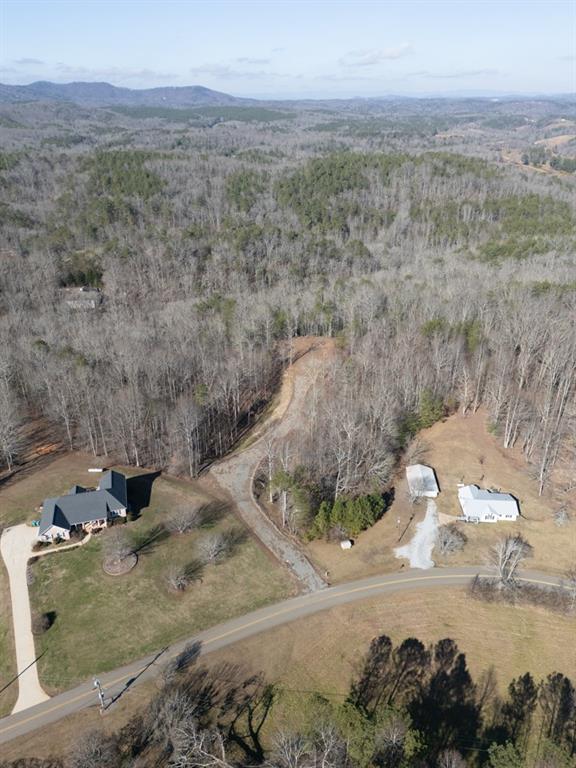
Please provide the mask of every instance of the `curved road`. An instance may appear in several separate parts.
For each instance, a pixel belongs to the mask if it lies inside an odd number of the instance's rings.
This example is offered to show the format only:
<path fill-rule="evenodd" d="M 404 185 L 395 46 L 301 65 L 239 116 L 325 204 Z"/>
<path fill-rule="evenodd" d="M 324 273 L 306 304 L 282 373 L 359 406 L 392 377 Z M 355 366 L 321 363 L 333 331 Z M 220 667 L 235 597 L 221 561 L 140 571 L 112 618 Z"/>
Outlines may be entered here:
<path fill-rule="evenodd" d="M 155 654 L 116 670 L 99 676 L 107 698 L 113 698 L 125 692 L 128 696 L 131 686 L 157 675 L 167 661 L 177 655 L 191 642 L 201 642 L 201 654 L 213 652 L 238 641 L 300 618 L 341 605 L 372 597 L 401 591 L 431 587 L 450 587 L 466 585 L 475 574 L 491 575 L 487 568 L 440 568 L 426 572 L 415 570 L 373 577 L 343 584 L 293 598 L 228 621 L 171 646 L 160 653 Z M 83 708 L 97 704 L 97 699 L 90 680 L 47 701 L 0 720 L 0 744 L 56 721 Z M 526 571 L 521 578 L 534 583 L 557 586 L 560 580 L 543 573 Z"/>

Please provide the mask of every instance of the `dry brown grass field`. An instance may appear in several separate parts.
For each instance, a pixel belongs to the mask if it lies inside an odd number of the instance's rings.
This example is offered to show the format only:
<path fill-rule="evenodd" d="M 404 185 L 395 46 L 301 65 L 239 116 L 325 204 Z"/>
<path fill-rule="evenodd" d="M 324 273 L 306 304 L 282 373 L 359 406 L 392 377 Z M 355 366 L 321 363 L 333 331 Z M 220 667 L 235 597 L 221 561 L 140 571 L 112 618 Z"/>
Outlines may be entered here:
<path fill-rule="evenodd" d="M 438 590 L 428 589 L 421 593 L 411 592 L 366 600 L 320 613 L 261 634 L 209 655 L 202 662 L 216 668 L 224 662 L 241 665 L 247 674 L 262 671 L 267 680 L 278 685 L 279 697 L 268 726 L 268 732 L 283 725 L 288 716 L 295 728 L 303 694 L 319 691 L 338 700 L 346 695 L 350 683 L 373 637 L 387 633 L 395 643 L 407 637 L 416 637 L 428 643 L 447 637 L 453 638 L 465 654 L 474 678 L 493 665 L 501 694 L 513 677 L 529 671 L 538 679 L 553 671 L 559 671 L 573 678 L 576 674 L 576 652 L 573 645 L 575 620 L 529 607 L 517 608 L 501 605 L 489 605 L 470 600 L 463 589 Z M 158 688 L 153 682 L 134 688 L 115 710 L 102 718 L 95 707 L 83 711 L 65 720 L 3 746 L 6 758 L 65 753 L 81 731 L 100 727 L 112 731 L 120 727 L 145 704 Z"/>
<path fill-rule="evenodd" d="M 514 523 L 483 524 L 475 525 L 460 523 L 468 538 L 468 545 L 456 556 L 444 559 L 433 553 L 438 565 L 484 564 L 490 546 L 503 534 L 520 532 L 534 548 L 534 557 L 528 562 L 531 568 L 562 574 L 576 562 L 576 520 L 559 529 L 553 522 L 553 512 L 561 503 L 551 489 L 539 498 L 537 482 L 531 478 L 526 462 L 518 451 L 503 449 L 497 439 L 489 430 L 485 411 L 465 416 L 454 415 L 421 432 L 418 439 L 427 447 L 422 460 L 435 468 L 441 492 L 436 502 L 443 522 L 448 522 L 460 514 L 457 496 L 458 482 L 475 483 L 486 488 L 497 488 L 513 494 L 519 500 L 522 516 Z M 395 494 L 394 502 L 377 524 L 359 536 L 351 550 L 343 551 L 335 544 L 315 540 L 307 546 L 308 553 L 322 570 L 327 570 L 333 583 L 400 569 L 403 562 L 395 558 L 393 551 L 396 546 L 407 543 L 414 534 L 415 526 L 425 515 L 425 504 L 412 505 L 407 498 L 405 475 L 403 468 L 394 480 Z M 574 512 L 575 500 L 573 496 L 569 502 Z"/>

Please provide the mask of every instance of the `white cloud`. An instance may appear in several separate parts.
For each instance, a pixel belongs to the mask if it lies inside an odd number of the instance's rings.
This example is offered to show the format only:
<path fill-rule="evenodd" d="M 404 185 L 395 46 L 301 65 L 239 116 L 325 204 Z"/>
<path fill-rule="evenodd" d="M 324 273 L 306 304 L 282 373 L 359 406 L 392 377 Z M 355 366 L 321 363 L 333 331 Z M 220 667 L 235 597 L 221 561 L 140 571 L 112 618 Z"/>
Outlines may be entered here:
<path fill-rule="evenodd" d="M 411 45 L 406 43 L 393 48 L 381 49 L 370 49 L 350 51 L 339 59 L 339 65 L 346 67 L 367 67 L 376 65 L 384 61 L 398 59 L 410 54 L 413 50 Z"/>
<path fill-rule="evenodd" d="M 178 76 L 173 73 L 161 72 L 148 69 L 147 68 L 137 69 L 117 67 L 93 68 L 81 66 L 71 65 L 61 62 L 57 62 L 54 68 L 60 78 L 64 77 L 70 79 L 83 79 L 92 80 L 97 79 L 121 81 L 168 81 L 173 80 Z"/>
<path fill-rule="evenodd" d="M 243 79 L 250 80 L 295 78 L 299 76 L 263 70 L 253 70 L 239 69 L 223 63 L 209 63 L 198 66 L 192 67 L 188 71 L 192 76 L 201 77 L 205 76 L 217 79 L 228 80 Z"/>
<path fill-rule="evenodd" d="M 486 69 L 464 70 L 456 70 L 452 72 L 437 73 L 424 70 L 408 73 L 408 77 L 421 77 L 433 79 L 455 79 L 475 77 L 500 75 L 503 74 L 496 69 L 484 68 Z"/>
<path fill-rule="evenodd" d="M 256 65 L 267 65 L 271 63 L 271 60 L 268 58 L 257 58 L 243 57 L 239 57 L 234 60 L 237 64 Z"/>
<path fill-rule="evenodd" d="M 42 65 L 45 63 L 39 59 L 33 58 L 21 58 L 13 61 L 15 64 L 21 66 L 38 65 Z"/>

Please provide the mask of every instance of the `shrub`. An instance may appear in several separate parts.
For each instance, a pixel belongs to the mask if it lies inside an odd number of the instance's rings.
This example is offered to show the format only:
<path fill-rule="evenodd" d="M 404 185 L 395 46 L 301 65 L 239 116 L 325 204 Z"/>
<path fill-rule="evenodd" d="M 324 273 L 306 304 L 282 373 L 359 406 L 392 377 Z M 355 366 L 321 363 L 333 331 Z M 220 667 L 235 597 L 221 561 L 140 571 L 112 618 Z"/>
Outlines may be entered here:
<path fill-rule="evenodd" d="M 53 625 L 55 618 L 54 612 L 45 612 L 41 613 L 34 613 L 32 617 L 32 633 L 36 636 L 40 635 L 47 631 Z"/>

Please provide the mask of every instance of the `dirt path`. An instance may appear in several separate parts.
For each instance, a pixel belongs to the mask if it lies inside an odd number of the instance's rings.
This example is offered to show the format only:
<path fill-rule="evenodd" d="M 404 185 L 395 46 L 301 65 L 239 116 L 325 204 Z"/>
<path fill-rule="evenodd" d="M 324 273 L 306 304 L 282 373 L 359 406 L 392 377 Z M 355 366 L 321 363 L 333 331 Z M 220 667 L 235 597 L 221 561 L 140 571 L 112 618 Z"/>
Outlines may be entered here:
<path fill-rule="evenodd" d="M 289 568 L 302 585 L 305 591 L 312 592 L 327 586 L 326 582 L 318 573 L 297 544 L 280 530 L 276 526 L 259 507 L 253 495 L 253 478 L 266 454 L 266 443 L 269 438 L 281 439 L 297 426 L 302 414 L 304 403 L 315 375 L 321 368 L 322 362 L 334 351 L 332 340 L 306 340 L 309 348 L 301 350 L 302 355 L 285 373 L 277 405 L 267 421 L 256 429 L 257 438 L 244 449 L 225 458 L 213 466 L 210 471 L 220 486 L 230 494 L 241 517 L 267 549 Z"/>
<path fill-rule="evenodd" d="M 32 554 L 32 545 L 36 539 L 37 529 L 23 524 L 10 527 L 4 531 L 0 540 L 0 550 L 8 572 L 10 587 L 17 667 L 19 678 L 19 695 L 12 713 L 15 713 L 48 700 L 48 696 L 41 687 L 38 676 L 34 638 L 32 632 L 31 614 L 27 578 L 27 563 Z"/>
<path fill-rule="evenodd" d="M 510 165 L 520 168 L 525 171 L 529 171 L 562 178 L 570 177 L 572 174 L 565 171 L 559 170 L 546 165 L 540 166 L 536 166 L 528 164 L 523 164 L 520 151 L 516 150 L 509 150 L 507 151 L 501 150 L 501 160 Z"/>

